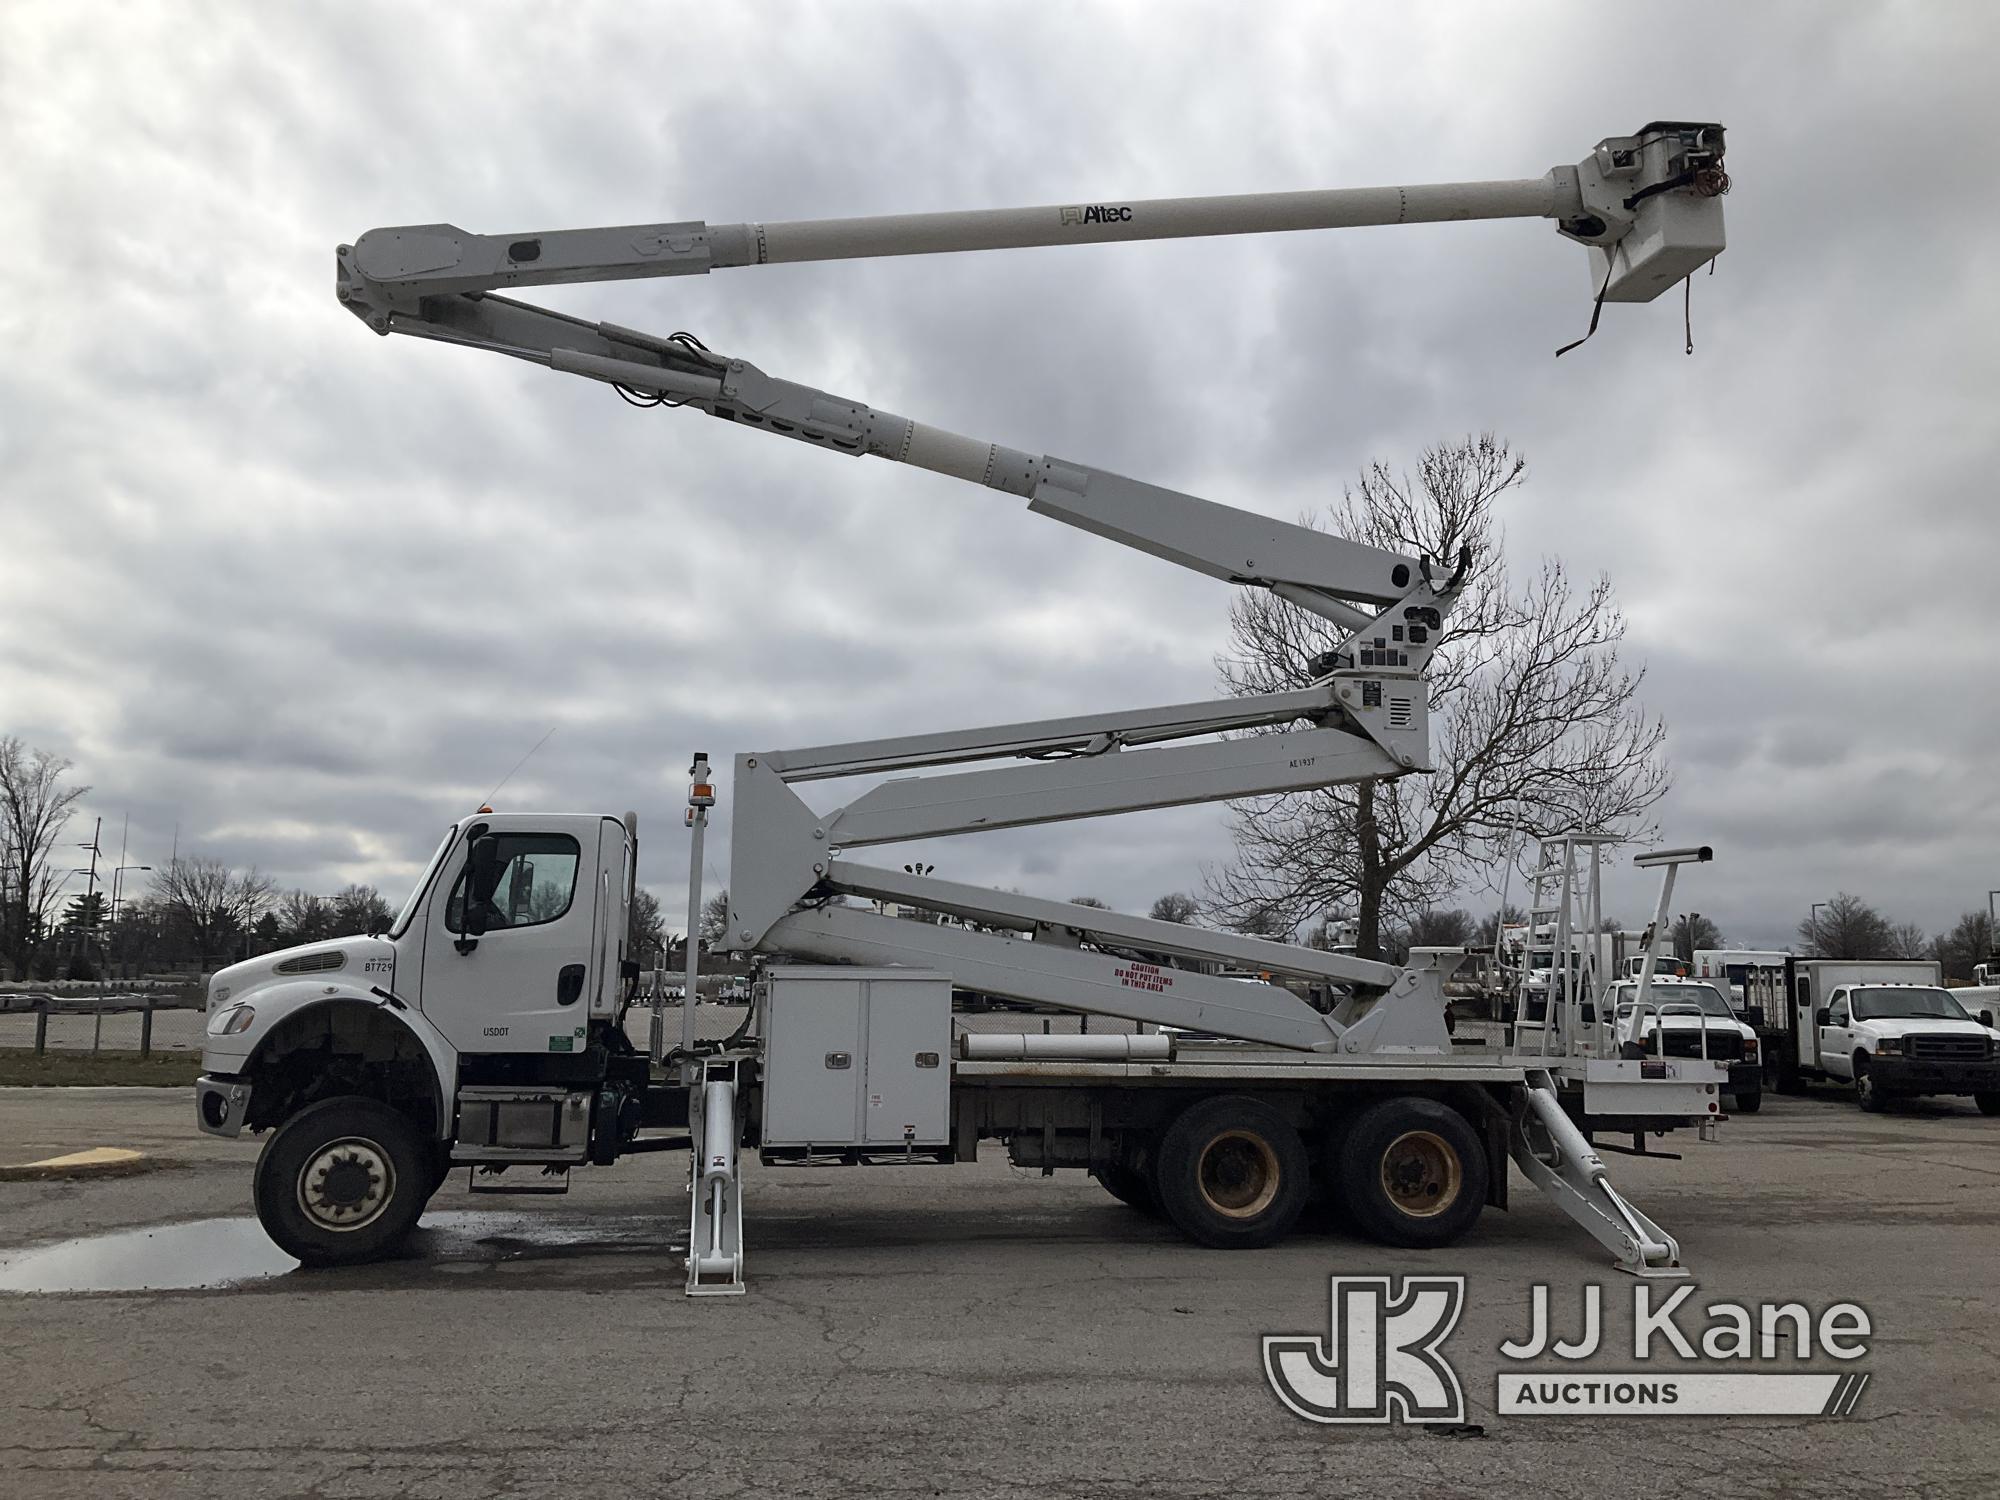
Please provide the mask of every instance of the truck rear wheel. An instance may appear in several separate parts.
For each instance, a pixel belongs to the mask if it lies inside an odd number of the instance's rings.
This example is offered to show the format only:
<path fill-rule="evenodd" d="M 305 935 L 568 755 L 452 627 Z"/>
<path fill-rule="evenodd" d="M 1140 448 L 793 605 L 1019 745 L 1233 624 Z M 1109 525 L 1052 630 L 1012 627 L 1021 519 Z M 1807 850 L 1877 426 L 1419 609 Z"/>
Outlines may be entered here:
<path fill-rule="evenodd" d="M 1224 1096 L 1200 1100 L 1184 1111 L 1163 1133 L 1155 1162 L 1154 1182 L 1162 1212 L 1191 1239 L 1215 1248 L 1262 1248 L 1278 1241 L 1292 1228 L 1306 1202 L 1310 1162 L 1296 1131 L 1271 1105 L 1243 1096 Z"/>
<path fill-rule="evenodd" d="M 1092 1171 L 1094 1175 L 1107 1192 L 1122 1203 L 1148 1215 L 1157 1217 L 1160 1213 L 1160 1206 L 1151 1182 L 1145 1173 L 1132 1167 L 1123 1165 L 1111 1165 Z"/>
<path fill-rule="evenodd" d="M 351 1096 L 326 1100 L 307 1108 L 280 1126 L 261 1152 L 254 1176 L 254 1195 L 258 1218 L 273 1242 L 308 1266 L 350 1264 L 379 1259 L 397 1248 L 415 1225 L 436 1183 L 437 1156 L 407 1116 L 375 1100 Z"/>
<path fill-rule="evenodd" d="M 1345 1205 L 1362 1231 L 1385 1243 L 1408 1248 L 1436 1248 L 1452 1243 L 1471 1227 L 1483 1207 L 1488 1189 L 1488 1164 L 1478 1135 L 1460 1112 L 1429 1098 L 1402 1096 L 1379 1101 L 1357 1116 L 1348 1130 L 1340 1160 L 1332 1164 Z"/>

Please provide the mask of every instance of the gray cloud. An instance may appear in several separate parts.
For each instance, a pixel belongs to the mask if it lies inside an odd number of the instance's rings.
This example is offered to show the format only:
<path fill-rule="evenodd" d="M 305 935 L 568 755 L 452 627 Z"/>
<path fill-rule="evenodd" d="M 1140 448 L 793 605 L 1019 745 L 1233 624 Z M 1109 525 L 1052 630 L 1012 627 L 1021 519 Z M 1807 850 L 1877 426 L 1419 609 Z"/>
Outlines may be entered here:
<path fill-rule="evenodd" d="M 371 225 L 446 220 L 489 231 L 670 218 L 751 219 L 1537 173 L 1655 115 L 1722 118 L 1732 129 L 1731 251 L 1694 287 L 1695 359 L 1682 356 L 1679 301 L 1610 310 L 1594 343 L 1554 362 L 1588 316 L 1584 257 L 1540 225 L 1494 224 L 725 272 L 697 281 L 554 290 L 551 305 L 663 331 L 684 327 L 767 368 L 934 422 L 1287 516 L 1330 499 L 1369 458 L 1406 463 L 1431 440 L 1492 428 L 1530 455 L 1534 476 L 1507 521 L 1517 566 L 1549 553 L 1615 578 L 1678 771 L 1666 833 L 1719 849 L 1689 897 L 1737 939 L 1781 940 L 1807 904 L 1842 886 L 1936 927 L 1995 884 L 1996 623 L 1982 581 L 1995 553 L 1992 205 L 1965 190 L 1964 152 L 1996 123 L 1985 68 L 2000 22 L 1975 9 L 1685 6 L 1637 40 L 1581 5 L 1525 12 L 1269 9 L 1249 28 L 1232 6 L 838 8 L 764 16 L 482 6 L 478 22 L 360 4 L 334 11 L 136 6 L 111 29 L 84 7 L 12 8 L 0 21 L 0 128 L 13 170 L 0 221 L 12 250 L 0 385 L 0 728 L 70 753 L 111 821 L 130 808 L 137 858 L 195 846 L 310 884 L 408 879 L 444 822 L 489 789 L 552 723 L 558 730 L 503 793 L 510 804 L 640 810 L 649 817 L 644 876 L 675 907 L 686 866 L 677 813 L 685 757 L 1200 696 L 1226 625 L 1226 591 L 926 475 L 760 441 L 688 414 L 632 412 L 595 385 L 365 331 L 330 296 L 331 249 Z M 1193 809 L 933 846 L 953 875 L 1139 907 L 1227 852 L 1220 813 Z M 1647 892 L 1623 875 L 1616 896 L 1635 918 Z"/>

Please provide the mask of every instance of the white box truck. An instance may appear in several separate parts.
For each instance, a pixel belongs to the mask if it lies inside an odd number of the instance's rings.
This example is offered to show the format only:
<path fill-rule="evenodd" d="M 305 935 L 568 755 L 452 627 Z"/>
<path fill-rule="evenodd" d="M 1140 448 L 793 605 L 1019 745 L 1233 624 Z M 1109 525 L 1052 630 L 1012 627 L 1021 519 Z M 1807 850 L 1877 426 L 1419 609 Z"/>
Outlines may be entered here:
<path fill-rule="evenodd" d="M 1799 1093 L 1810 1080 L 1852 1083 L 1862 1109 L 1879 1112 L 1896 1098 L 1929 1095 L 1971 1095 L 1984 1115 L 2000 1114 L 2000 1030 L 1979 1023 L 1941 983 L 1940 967 L 1935 961 L 1792 959 L 1787 966 L 1786 1003 L 1775 1008 L 1760 1039 L 1773 1086 L 1782 1093 Z"/>

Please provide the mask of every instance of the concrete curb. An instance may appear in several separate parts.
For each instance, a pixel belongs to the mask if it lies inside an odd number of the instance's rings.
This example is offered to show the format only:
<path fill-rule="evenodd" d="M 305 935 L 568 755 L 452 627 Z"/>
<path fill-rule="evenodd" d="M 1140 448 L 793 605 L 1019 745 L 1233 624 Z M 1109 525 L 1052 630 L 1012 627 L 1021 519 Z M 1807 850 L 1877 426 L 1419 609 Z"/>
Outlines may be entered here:
<path fill-rule="evenodd" d="M 126 1176 L 151 1170 L 162 1163 L 139 1152 L 124 1148 L 100 1147 L 28 1163 L 0 1165 L 0 1181 L 22 1181 Z"/>

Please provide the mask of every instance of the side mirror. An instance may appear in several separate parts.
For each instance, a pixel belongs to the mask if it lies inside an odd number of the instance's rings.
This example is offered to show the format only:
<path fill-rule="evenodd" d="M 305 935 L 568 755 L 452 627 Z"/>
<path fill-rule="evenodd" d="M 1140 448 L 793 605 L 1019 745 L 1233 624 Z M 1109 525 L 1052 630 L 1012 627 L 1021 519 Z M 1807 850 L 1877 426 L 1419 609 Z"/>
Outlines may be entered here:
<path fill-rule="evenodd" d="M 473 936 L 483 935 L 488 929 L 487 917 L 497 887 L 500 870 L 497 838 L 490 834 L 480 834 L 471 841 L 468 856 L 468 872 L 464 919 L 465 932 Z"/>
<path fill-rule="evenodd" d="M 1821 1008 L 1816 1013 L 1816 1026 L 1825 1027 L 1832 1025 L 1830 1008 Z"/>

